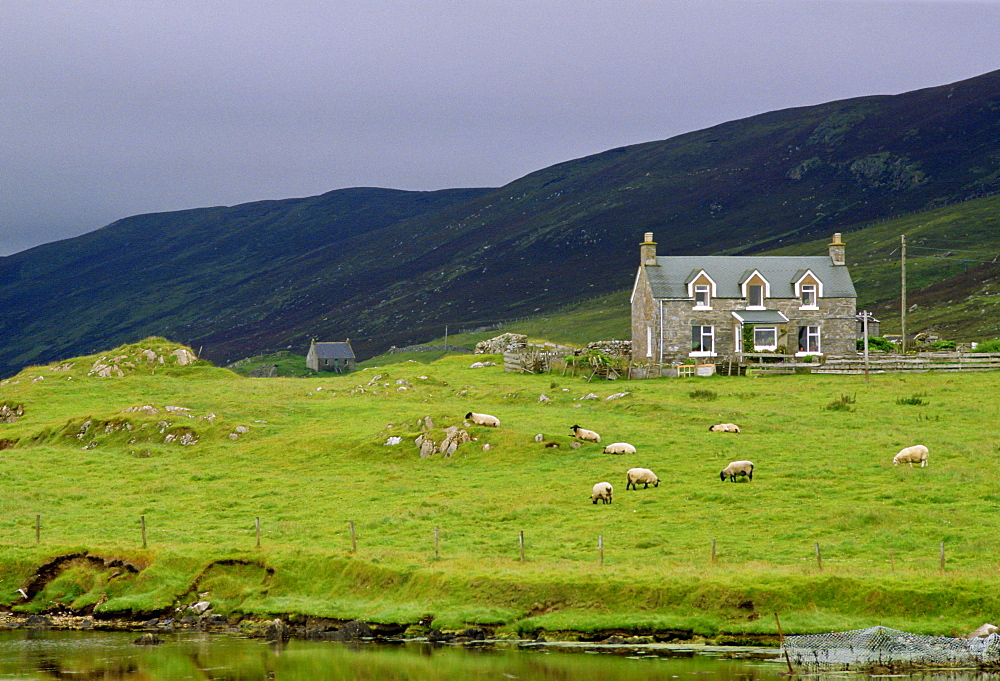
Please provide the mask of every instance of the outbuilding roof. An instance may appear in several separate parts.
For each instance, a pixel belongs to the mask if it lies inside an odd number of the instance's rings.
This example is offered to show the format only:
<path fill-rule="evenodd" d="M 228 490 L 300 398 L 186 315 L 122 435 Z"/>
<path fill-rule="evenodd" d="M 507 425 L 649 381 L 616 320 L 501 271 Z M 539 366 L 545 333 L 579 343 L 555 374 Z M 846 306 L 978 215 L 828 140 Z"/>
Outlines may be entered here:
<path fill-rule="evenodd" d="M 833 297 L 856 298 L 856 292 L 847 267 L 843 265 L 833 265 L 828 256 L 656 256 L 657 267 L 645 267 L 653 296 L 659 299 L 690 299 L 687 284 L 693 271 L 704 271 L 716 283 L 715 298 L 744 298 L 741 286 L 748 272 L 758 271 L 770 284 L 769 298 L 797 298 L 794 286 L 806 270 L 811 271 L 823 284 L 823 296 L 827 298 Z"/>
<path fill-rule="evenodd" d="M 355 355 L 349 342 L 315 342 L 316 354 L 319 359 L 355 359 Z"/>

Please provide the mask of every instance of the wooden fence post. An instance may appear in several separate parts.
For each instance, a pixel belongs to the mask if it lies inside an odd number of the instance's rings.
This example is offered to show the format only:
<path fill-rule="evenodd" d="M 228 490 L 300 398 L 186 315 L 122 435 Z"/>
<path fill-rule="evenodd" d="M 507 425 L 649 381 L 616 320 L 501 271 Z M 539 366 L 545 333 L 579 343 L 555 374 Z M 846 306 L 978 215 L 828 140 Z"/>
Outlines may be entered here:
<path fill-rule="evenodd" d="M 355 525 L 353 520 L 349 521 L 351 540 L 352 552 L 356 552 L 356 540 Z"/>
<path fill-rule="evenodd" d="M 604 550 L 603 535 L 599 535 L 598 540 L 598 545 L 600 565 L 603 566 L 604 564 Z"/>
<path fill-rule="evenodd" d="M 946 562 L 944 541 L 940 541 L 940 568 L 941 572 L 945 572 L 945 566 Z"/>
<path fill-rule="evenodd" d="M 820 547 L 819 543 L 815 541 L 815 551 L 818 568 L 820 570 L 822 570 L 822 561 Z"/>
<path fill-rule="evenodd" d="M 147 541 L 146 528 L 145 515 L 140 516 L 141 522 L 142 544 L 142 548 L 145 549 L 147 548 Z"/>
<path fill-rule="evenodd" d="M 40 514 L 36 514 L 35 524 L 36 544 L 40 544 Z"/>
<path fill-rule="evenodd" d="M 260 521 L 259 516 L 255 518 L 255 524 L 256 544 L 256 548 L 261 548 L 261 540 Z"/>
<path fill-rule="evenodd" d="M 439 526 L 435 526 L 434 531 L 434 546 L 435 560 L 439 560 Z"/>
<path fill-rule="evenodd" d="M 522 563 L 525 562 L 524 533 L 522 529 L 519 533 L 519 540 L 520 560 Z"/>
<path fill-rule="evenodd" d="M 716 539 L 713 538 L 711 542 L 711 563 L 715 565 L 717 560 L 716 557 Z"/>

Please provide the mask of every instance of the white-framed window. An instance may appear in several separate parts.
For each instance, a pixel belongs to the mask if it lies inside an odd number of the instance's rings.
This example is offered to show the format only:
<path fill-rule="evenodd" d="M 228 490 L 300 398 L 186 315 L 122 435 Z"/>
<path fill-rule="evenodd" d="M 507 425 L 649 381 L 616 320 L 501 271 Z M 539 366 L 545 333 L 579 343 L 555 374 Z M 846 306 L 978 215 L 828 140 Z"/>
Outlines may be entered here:
<path fill-rule="evenodd" d="M 821 354 L 821 335 L 819 326 L 800 326 L 798 334 L 798 355 Z"/>
<path fill-rule="evenodd" d="M 772 351 L 776 349 L 777 345 L 777 327 L 771 326 L 754 326 L 753 332 L 754 342 L 754 352 L 768 351 Z"/>
<path fill-rule="evenodd" d="M 706 284 L 695 284 L 694 289 L 695 309 L 710 309 L 711 300 L 710 295 L 710 286 Z"/>
<path fill-rule="evenodd" d="M 817 296 L 817 288 L 815 284 L 802 284 L 800 293 L 801 299 L 801 305 L 800 309 L 818 309 Z"/>
<path fill-rule="evenodd" d="M 714 327 L 709 325 L 694 325 L 692 328 L 692 340 L 690 356 L 694 357 L 701 356 L 714 356 Z"/>
<path fill-rule="evenodd" d="M 764 286 L 759 284 L 749 284 L 747 288 L 748 309 L 755 308 L 764 308 Z"/>

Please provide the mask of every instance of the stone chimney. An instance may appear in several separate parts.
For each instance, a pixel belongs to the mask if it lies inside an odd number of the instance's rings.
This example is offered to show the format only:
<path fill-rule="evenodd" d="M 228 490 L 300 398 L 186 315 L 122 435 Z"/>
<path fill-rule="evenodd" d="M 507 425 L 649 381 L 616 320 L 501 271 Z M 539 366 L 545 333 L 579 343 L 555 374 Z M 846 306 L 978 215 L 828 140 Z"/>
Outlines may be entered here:
<path fill-rule="evenodd" d="M 835 233 L 829 246 L 829 254 L 833 265 L 838 266 L 842 266 L 846 264 L 845 259 L 845 245 L 841 239 L 841 233 Z"/>
<path fill-rule="evenodd" d="M 656 244 L 653 240 L 653 232 L 647 232 L 644 236 L 644 240 L 640 245 L 640 257 L 641 265 L 646 266 L 657 266 L 656 257 Z"/>

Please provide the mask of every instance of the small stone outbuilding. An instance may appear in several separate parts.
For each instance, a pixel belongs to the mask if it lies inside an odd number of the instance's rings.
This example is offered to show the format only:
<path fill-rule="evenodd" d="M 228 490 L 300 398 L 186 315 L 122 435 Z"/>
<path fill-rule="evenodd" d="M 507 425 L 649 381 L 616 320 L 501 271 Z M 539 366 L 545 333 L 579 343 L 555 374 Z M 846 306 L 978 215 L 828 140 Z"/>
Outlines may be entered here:
<path fill-rule="evenodd" d="M 318 342 L 313 339 L 306 357 L 306 366 L 315 371 L 330 371 L 338 373 L 345 373 L 355 370 L 356 358 L 349 340 L 342 342 Z"/>

